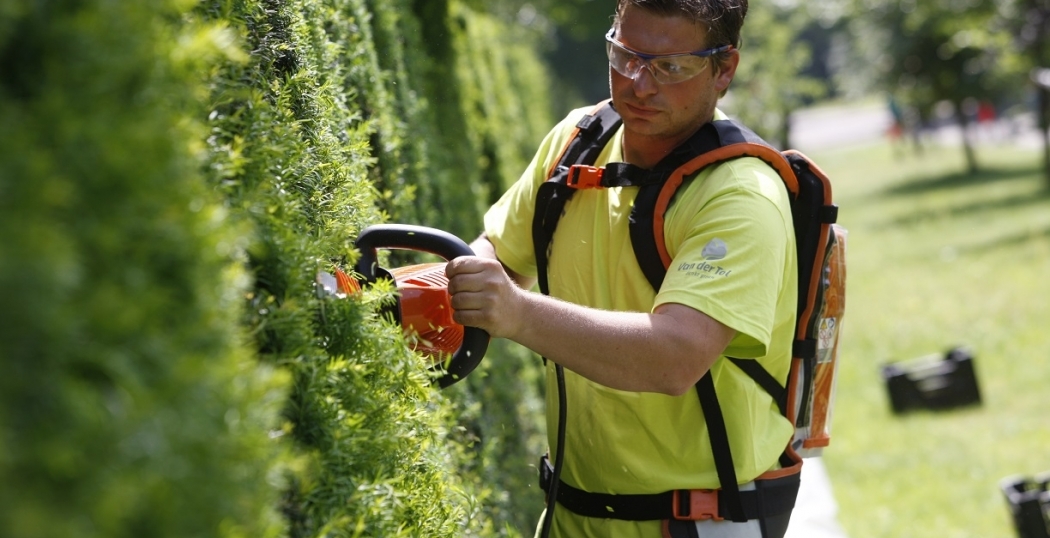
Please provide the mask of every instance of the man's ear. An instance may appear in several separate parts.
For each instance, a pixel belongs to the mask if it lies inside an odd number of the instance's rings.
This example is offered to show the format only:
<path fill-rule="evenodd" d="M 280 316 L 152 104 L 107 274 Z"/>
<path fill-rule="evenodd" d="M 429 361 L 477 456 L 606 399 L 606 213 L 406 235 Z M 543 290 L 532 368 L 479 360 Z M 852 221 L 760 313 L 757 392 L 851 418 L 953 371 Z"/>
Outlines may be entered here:
<path fill-rule="evenodd" d="M 715 84 L 715 88 L 721 94 L 727 90 L 735 75 L 739 62 L 739 50 L 733 49 L 725 60 L 718 63 Z"/>

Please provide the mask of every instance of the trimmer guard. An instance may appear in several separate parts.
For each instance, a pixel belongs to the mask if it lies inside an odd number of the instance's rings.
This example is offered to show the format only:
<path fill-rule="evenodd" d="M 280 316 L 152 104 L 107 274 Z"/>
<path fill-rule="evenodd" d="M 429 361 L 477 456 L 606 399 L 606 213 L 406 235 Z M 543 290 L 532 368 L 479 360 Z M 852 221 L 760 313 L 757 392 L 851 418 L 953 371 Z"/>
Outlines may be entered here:
<path fill-rule="evenodd" d="M 379 278 L 393 278 L 400 293 L 397 313 L 398 319 L 416 350 L 428 356 L 448 359 L 435 362 L 435 368 L 443 368 L 445 373 L 436 380 L 441 388 L 449 386 L 465 377 L 475 369 L 485 354 L 490 337 L 483 329 L 459 325 L 452 321 L 452 310 L 447 289 L 448 281 L 444 274 L 444 263 L 424 264 L 386 271 L 378 266 L 377 249 L 406 249 L 426 252 L 451 260 L 457 257 L 475 255 L 469 245 L 450 233 L 432 228 L 409 225 L 384 224 L 369 227 L 360 234 L 355 244 L 361 255 L 355 269 L 366 283 L 373 283 Z"/>

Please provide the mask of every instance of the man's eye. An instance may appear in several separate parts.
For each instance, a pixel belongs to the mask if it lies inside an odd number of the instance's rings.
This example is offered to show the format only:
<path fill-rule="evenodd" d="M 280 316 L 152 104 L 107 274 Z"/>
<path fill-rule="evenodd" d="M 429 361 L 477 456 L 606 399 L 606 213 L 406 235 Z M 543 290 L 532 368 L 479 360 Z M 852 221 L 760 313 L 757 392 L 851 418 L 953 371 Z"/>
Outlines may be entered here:
<path fill-rule="evenodd" d="M 654 62 L 654 66 L 659 70 L 665 72 L 669 74 L 676 74 L 680 73 L 683 69 L 679 63 L 672 61 L 668 61 L 660 61 Z"/>
<path fill-rule="evenodd" d="M 625 62 L 632 61 L 638 59 L 637 55 L 625 50 L 616 50 L 616 55 Z"/>

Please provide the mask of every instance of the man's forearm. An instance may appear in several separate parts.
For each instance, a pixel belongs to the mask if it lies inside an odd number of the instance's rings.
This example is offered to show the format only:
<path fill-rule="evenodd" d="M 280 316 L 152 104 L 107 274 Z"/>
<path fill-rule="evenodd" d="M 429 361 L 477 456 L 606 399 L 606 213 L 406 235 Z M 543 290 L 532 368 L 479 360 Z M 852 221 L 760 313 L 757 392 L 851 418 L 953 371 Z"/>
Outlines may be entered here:
<path fill-rule="evenodd" d="M 493 336 L 511 339 L 595 382 L 620 390 L 681 394 L 690 388 L 711 366 L 728 344 L 734 334 L 732 330 L 693 308 L 675 304 L 661 305 L 653 314 L 605 311 L 573 304 L 528 291 L 523 286 L 532 286 L 532 280 L 516 274 L 501 264 L 463 260 L 449 265 L 454 280 L 449 285 L 458 322 L 487 329 Z M 483 236 L 471 245 L 478 257 L 499 262 L 491 243 Z"/>
<path fill-rule="evenodd" d="M 568 303 L 527 291 L 520 313 L 523 322 L 518 325 L 519 331 L 507 337 L 547 358 L 595 382 L 614 389 L 638 392 L 653 392 L 677 395 L 687 392 L 711 366 L 728 344 L 734 332 L 693 309 L 680 305 L 666 305 L 653 314 L 604 311 Z"/>

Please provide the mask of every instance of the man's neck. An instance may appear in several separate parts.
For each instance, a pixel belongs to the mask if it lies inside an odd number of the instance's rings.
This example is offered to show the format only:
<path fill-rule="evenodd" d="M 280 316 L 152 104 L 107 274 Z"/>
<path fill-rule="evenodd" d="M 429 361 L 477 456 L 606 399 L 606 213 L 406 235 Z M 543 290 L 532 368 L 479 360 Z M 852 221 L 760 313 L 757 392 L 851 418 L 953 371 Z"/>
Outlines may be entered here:
<path fill-rule="evenodd" d="M 623 135 L 621 149 L 625 162 L 647 169 L 653 168 L 664 158 L 680 145 L 693 136 L 697 130 L 705 124 L 713 120 L 713 116 L 692 130 L 674 137 L 660 137 L 641 135 L 626 130 Z"/>
<path fill-rule="evenodd" d="M 647 169 L 652 168 L 675 148 L 679 142 L 673 144 L 669 143 L 650 143 L 646 140 L 633 140 L 629 133 L 624 133 L 622 144 L 622 151 L 625 162 Z"/>

